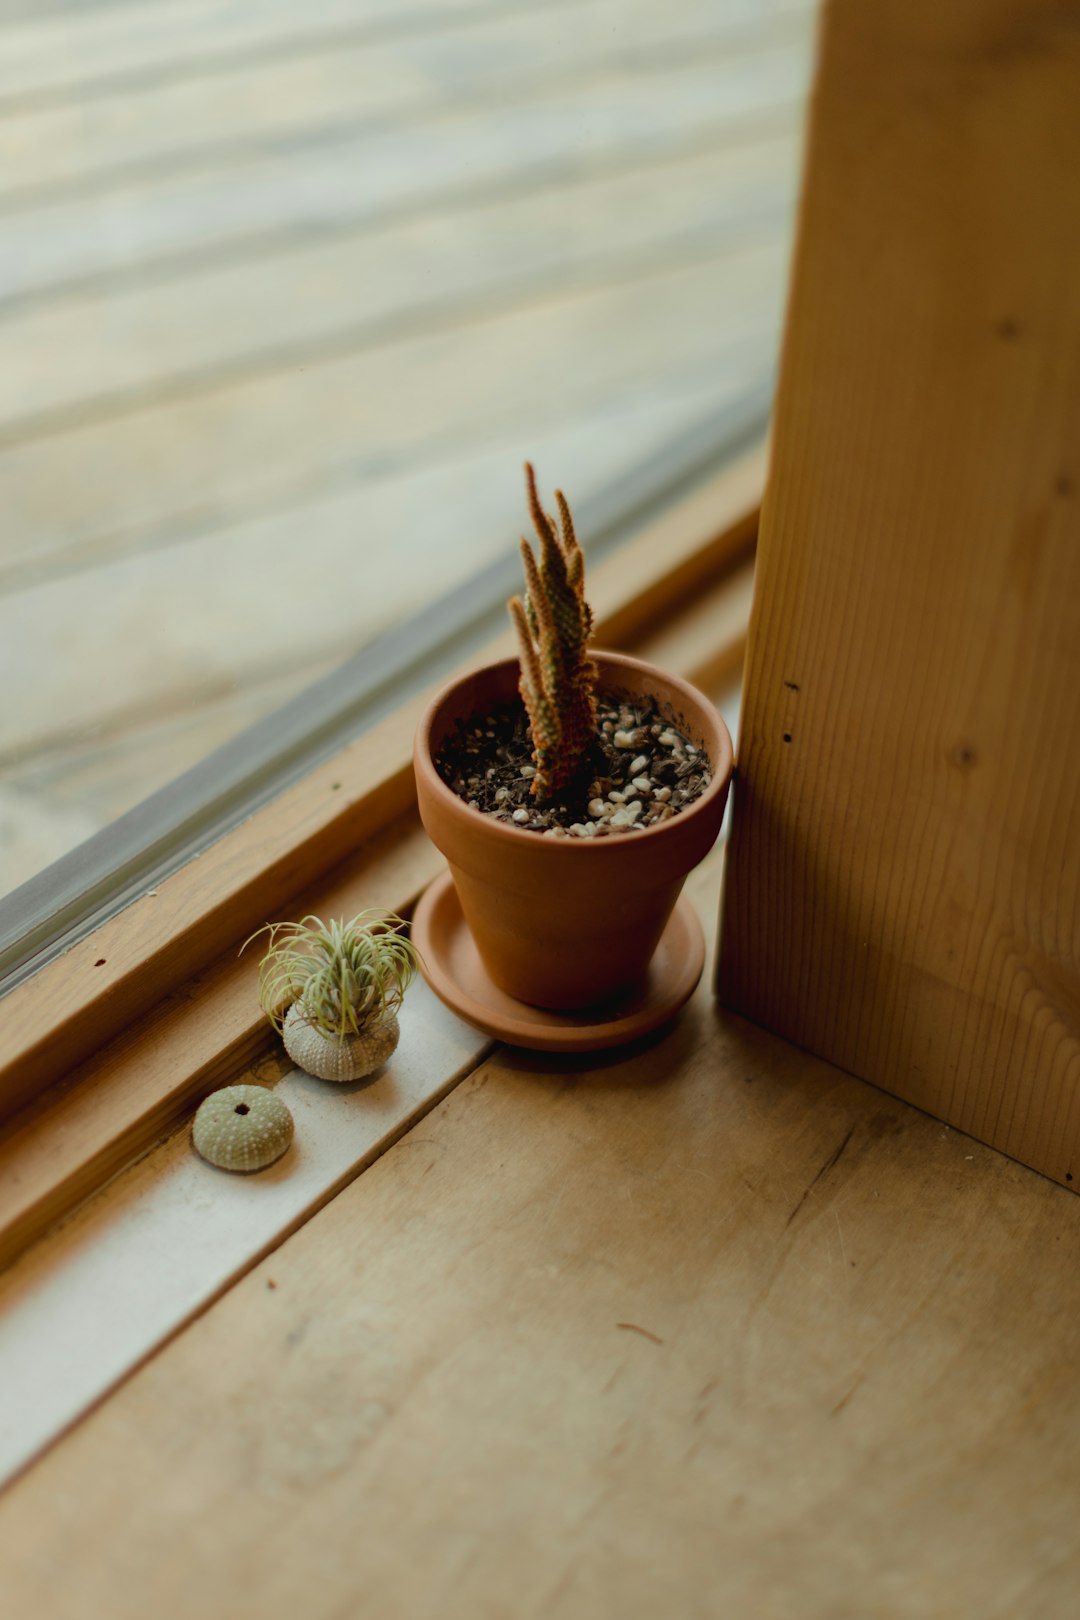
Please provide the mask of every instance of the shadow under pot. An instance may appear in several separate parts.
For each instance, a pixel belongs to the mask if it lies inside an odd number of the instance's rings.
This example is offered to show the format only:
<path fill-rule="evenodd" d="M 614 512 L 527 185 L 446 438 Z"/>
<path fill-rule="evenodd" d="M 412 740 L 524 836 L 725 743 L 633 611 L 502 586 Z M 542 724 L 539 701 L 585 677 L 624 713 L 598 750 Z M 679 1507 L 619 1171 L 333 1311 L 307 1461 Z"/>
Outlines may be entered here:
<path fill-rule="evenodd" d="M 442 780 L 435 764 L 446 741 L 465 723 L 519 701 L 517 658 L 486 666 L 454 681 L 433 700 L 416 731 L 414 762 L 420 814 L 429 836 L 447 860 L 463 914 L 487 973 L 498 987 L 524 1004 L 569 1012 L 600 1002 L 642 980 L 687 876 L 709 851 L 720 832 L 733 762 L 731 738 L 710 700 L 688 683 L 629 656 L 589 650 L 599 668 L 598 693 L 602 698 L 657 705 L 663 718 L 709 758 L 712 780 L 696 799 L 668 819 L 647 828 L 598 838 L 550 838 L 474 809 Z"/>

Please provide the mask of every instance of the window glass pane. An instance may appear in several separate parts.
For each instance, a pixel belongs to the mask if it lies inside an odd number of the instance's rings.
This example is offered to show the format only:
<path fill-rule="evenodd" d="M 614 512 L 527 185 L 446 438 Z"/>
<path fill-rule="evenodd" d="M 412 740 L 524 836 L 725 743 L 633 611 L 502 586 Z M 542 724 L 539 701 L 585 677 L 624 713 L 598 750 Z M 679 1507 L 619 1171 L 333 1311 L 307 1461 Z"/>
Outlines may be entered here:
<path fill-rule="evenodd" d="M 533 458 L 545 491 L 560 483 L 576 507 L 768 382 L 775 367 L 814 20 L 809 0 L 545 0 L 532 4 L 426 0 L 114 0 L 44 0 L 10 9 L 0 43 L 0 480 L 5 518 L 0 545 L 0 893 L 5 893 L 382 633 L 512 548 L 523 519 L 521 461 Z"/>

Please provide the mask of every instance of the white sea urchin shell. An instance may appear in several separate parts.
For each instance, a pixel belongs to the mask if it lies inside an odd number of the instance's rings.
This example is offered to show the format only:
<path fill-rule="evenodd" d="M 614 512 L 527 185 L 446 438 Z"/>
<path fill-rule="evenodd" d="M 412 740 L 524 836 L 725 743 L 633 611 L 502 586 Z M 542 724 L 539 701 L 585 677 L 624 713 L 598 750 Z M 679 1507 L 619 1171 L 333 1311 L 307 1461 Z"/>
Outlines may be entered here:
<path fill-rule="evenodd" d="M 294 1128 L 292 1116 L 285 1104 L 265 1087 L 247 1084 L 224 1087 L 207 1097 L 197 1111 L 192 1128 L 193 1143 L 199 1155 L 216 1167 L 235 1172 L 253 1172 L 266 1167 L 284 1154 L 292 1141 Z"/>
<path fill-rule="evenodd" d="M 396 1016 L 391 1015 L 341 1042 L 328 1038 L 307 1022 L 301 1002 L 296 1002 L 290 1009 L 284 1021 L 283 1036 L 286 1051 L 298 1066 L 317 1078 L 337 1082 L 346 1082 L 365 1077 L 383 1065 L 390 1057 L 398 1044 L 400 1029 Z"/>

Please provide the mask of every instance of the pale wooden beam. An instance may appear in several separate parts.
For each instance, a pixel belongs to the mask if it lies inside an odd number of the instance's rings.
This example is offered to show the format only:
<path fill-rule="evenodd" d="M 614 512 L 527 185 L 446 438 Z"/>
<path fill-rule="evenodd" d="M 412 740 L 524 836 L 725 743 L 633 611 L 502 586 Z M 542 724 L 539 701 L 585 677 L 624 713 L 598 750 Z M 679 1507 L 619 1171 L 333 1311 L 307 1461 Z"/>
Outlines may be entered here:
<path fill-rule="evenodd" d="M 964 0 L 934 6 L 903 0 L 841 0 L 827 8 L 750 632 L 736 808 L 718 980 L 721 999 L 772 1029 L 1074 1187 L 1080 1184 L 1080 85 L 1080 12 L 1075 4 Z"/>

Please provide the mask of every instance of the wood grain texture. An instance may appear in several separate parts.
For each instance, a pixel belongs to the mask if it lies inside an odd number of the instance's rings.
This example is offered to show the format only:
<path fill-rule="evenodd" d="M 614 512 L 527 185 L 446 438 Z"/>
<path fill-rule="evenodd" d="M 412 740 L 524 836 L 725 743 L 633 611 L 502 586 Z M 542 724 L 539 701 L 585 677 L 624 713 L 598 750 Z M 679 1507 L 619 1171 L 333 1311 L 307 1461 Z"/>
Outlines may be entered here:
<path fill-rule="evenodd" d="M 600 1065 L 502 1051 L 44 1458 L 0 1500 L 0 1550 L 10 1611 L 36 1619 L 180 1620 L 219 1613 L 236 1620 L 383 1620 L 506 1620 L 746 1616 L 772 1620 L 1072 1620 L 1080 1561 L 1080 1327 L 1069 1309 L 1080 1248 L 1080 1206 L 1046 1181 L 714 1006 L 705 982 L 673 1034 Z M 693 880 L 706 915 L 716 912 L 716 857 Z"/>
<path fill-rule="evenodd" d="M 444 863 L 418 824 L 410 764 L 411 736 L 424 696 L 404 708 L 188 866 L 4 999 L 8 1055 L 0 1073 L 9 1122 L 0 1134 L 0 1267 L 171 1129 L 202 1097 L 271 1048 L 274 1039 L 257 1006 L 257 951 L 236 957 L 245 934 L 277 915 L 350 915 L 365 906 L 382 905 L 404 913 Z M 694 680 L 731 679 L 743 645 L 748 607 L 743 559 L 753 542 L 757 518 L 745 509 L 760 488 L 764 459 L 761 447 L 695 492 L 595 572 L 590 590 L 603 640 L 647 656 L 662 644 L 667 667 Z M 695 620 L 701 591 L 713 605 L 715 638 L 706 647 L 698 630 L 680 644 L 677 631 L 679 605 Z M 68 1001 L 69 1023 L 48 1030 L 48 1010 L 60 987 Z M 489 656 L 511 650 L 508 634 Z M 359 826 L 369 829 L 356 849 Z"/>
<path fill-rule="evenodd" d="M 718 988 L 726 1002 L 772 1029 L 1067 1183 L 1080 1174 L 1080 303 L 1080 213 L 1074 203 L 1080 160 L 1080 33 L 1075 5 L 999 0 L 927 9 L 892 0 L 870 7 L 843 2 L 829 7 L 788 325 L 748 655 L 734 833 Z"/>

